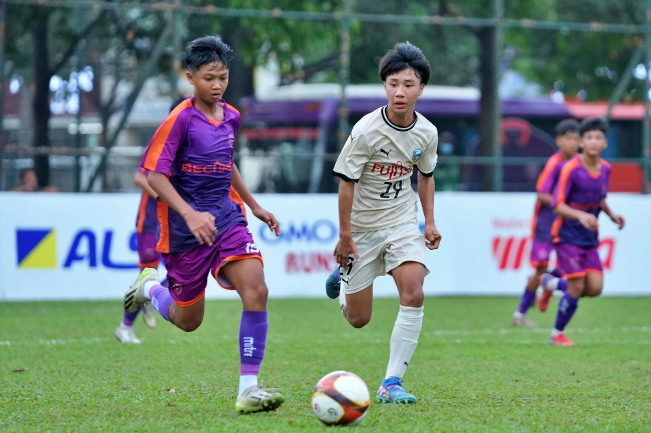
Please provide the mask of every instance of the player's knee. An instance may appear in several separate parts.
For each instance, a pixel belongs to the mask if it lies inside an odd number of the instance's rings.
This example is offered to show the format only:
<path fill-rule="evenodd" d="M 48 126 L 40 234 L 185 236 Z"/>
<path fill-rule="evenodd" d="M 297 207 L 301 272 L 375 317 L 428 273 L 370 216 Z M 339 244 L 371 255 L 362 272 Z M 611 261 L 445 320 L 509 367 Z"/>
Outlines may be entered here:
<path fill-rule="evenodd" d="M 348 320 L 351 325 L 355 328 L 360 329 L 358 328 L 362 328 L 365 326 L 369 323 L 371 318 L 370 315 L 366 316 L 367 315 L 357 315 L 359 316 L 348 317 Z"/>
<path fill-rule="evenodd" d="M 268 289 L 264 281 L 259 282 L 254 284 L 247 288 L 246 292 L 249 299 L 254 300 L 266 300 L 268 297 Z"/>
<path fill-rule="evenodd" d="M 419 285 L 414 285 L 413 287 L 407 288 L 401 293 L 400 298 L 400 302 L 402 306 L 418 308 L 422 306 L 424 301 L 424 293 L 422 287 Z"/>
<path fill-rule="evenodd" d="M 597 286 L 588 286 L 584 292 L 584 296 L 589 297 L 596 297 L 601 295 L 603 288 L 602 284 Z"/>
<path fill-rule="evenodd" d="M 199 327 L 202 323 L 203 319 L 203 317 L 198 318 L 194 317 L 190 318 L 183 321 L 178 325 L 177 326 L 182 330 L 186 332 L 192 332 L 199 328 Z"/>

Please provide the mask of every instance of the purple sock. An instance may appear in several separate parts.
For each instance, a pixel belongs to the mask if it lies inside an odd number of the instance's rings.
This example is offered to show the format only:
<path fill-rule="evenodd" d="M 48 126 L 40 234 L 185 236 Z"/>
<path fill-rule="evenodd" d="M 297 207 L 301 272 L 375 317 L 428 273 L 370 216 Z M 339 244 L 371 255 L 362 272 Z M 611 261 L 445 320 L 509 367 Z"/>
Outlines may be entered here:
<path fill-rule="evenodd" d="M 130 327 L 133 326 L 133 323 L 136 318 L 142 307 L 139 307 L 137 311 L 133 313 L 128 313 L 124 312 L 122 323 L 123 324 Z"/>
<path fill-rule="evenodd" d="M 559 303 L 558 311 L 555 325 L 555 329 L 559 331 L 563 331 L 571 319 L 575 312 L 578 307 L 578 300 L 572 297 L 569 293 L 565 292 Z"/>
<path fill-rule="evenodd" d="M 555 269 L 549 272 L 551 275 L 557 278 L 561 278 L 562 276 L 558 268 Z"/>
<path fill-rule="evenodd" d="M 160 283 L 161 286 L 162 284 L 162 286 L 167 288 L 169 287 L 168 282 L 168 281 L 167 277 L 163 279 Z"/>
<path fill-rule="evenodd" d="M 535 300 L 536 295 L 535 291 L 531 292 L 525 288 L 523 295 L 522 295 L 520 303 L 518 308 L 518 312 L 522 314 L 525 314 L 529 308 L 533 305 L 533 303 Z"/>
<path fill-rule="evenodd" d="M 557 289 L 562 291 L 565 292 L 567 291 L 567 279 L 561 278 L 560 277 L 558 282 Z"/>
<path fill-rule="evenodd" d="M 244 310 L 242 314 L 239 335 L 240 354 L 241 364 L 241 375 L 257 375 L 259 371 L 260 365 L 264 357 L 268 327 L 268 316 L 267 311 L 248 311 Z"/>
<path fill-rule="evenodd" d="M 169 315 L 169 310 L 170 306 L 174 303 L 174 301 L 170 294 L 168 289 L 164 287 L 159 284 L 155 284 L 149 291 L 149 295 L 151 302 L 154 307 L 159 313 L 166 321 L 170 322 Z"/>

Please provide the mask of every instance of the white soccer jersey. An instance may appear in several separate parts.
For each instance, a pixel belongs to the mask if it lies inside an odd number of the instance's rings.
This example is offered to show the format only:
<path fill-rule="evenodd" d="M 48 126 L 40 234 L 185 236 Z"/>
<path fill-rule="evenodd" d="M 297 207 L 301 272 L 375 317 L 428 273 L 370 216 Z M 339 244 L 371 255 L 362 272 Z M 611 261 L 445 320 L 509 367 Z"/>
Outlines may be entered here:
<path fill-rule="evenodd" d="M 334 174 L 345 180 L 356 182 L 352 207 L 351 224 L 351 232 L 363 232 L 374 231 L 398 225 L 414 219 L 417 215 L 417 198 L 411 186 L 410 178 L 415 165 L 424 176 L 432 176 L 437 160 L 438 133 L 436 127 L 424 117 L 416 112 L 416 118 L 412 124 L 406 127 L 400 127 L 390 122 L 384 106 L 363 117 L 354 127 L 338 158 L 334 168 Z"/>

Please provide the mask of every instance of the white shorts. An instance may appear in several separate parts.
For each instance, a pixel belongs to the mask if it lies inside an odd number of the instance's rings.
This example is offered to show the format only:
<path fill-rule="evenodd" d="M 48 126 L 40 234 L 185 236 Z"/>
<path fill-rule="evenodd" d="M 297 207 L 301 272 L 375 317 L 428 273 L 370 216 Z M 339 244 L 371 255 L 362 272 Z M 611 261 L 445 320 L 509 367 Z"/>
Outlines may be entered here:
<path fill-rule="evenodd" d="M 416 219 L 409 222 L 377 231 L 353 233 L 353 240 L 357 247 L 361 262 L 355 262 L 353 255 L 349 257 L 349 265 L 344 269 L 340 269 L 341 279 L 341 290 L 346 294 L 354 294 L 370 286 L 376 277 L 385 275 L 405 262 L 417 262 L 425 265 L 426 275 L 430 272 L 427 268 L 426 259 L 427 250 L 425 237 L 420 231 L 418 223 Z"/>

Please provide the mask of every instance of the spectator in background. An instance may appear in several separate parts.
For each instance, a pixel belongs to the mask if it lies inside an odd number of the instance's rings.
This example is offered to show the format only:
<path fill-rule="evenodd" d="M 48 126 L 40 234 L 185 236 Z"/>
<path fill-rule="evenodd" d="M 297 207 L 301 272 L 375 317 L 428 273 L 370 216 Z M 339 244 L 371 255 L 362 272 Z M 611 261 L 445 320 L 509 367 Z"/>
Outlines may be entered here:
<path fill-rule="evenodd" d="M 58 190 L 55 186 L 49 185 L 41 189 L 40 189 L 38 184 L 38 180 L 35 170 L 31 169 L 22 169 L 20 177 L 20 185 L 12 189 L 11 191 L 16 192 L 58 192 Z"/>
<path fill-rule="evenodd" d="M 451 132 L 441 132 L 439 136 L 438 154 L 440 158 L 435 171 L 435 175 L 436 191 L 457 191 L 459 182 L 460 169 L 458 164 L 452 164 L 446 161 L 446 156 L 454 155 L 457 139 Z"/>

